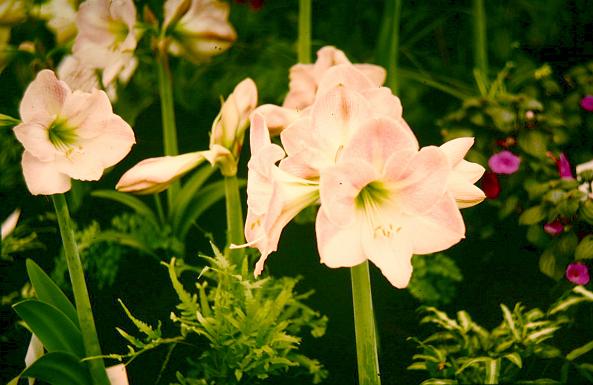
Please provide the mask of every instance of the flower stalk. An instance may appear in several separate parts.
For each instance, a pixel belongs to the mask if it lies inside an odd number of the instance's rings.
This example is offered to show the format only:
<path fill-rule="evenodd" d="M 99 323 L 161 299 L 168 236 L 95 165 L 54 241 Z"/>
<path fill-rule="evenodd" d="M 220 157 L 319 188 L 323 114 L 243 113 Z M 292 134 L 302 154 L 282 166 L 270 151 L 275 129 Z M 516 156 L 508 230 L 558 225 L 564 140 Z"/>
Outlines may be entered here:
<path fill-rule="evenodd" d="M 79 323 L 81 329 L 85 351 L 87 357 L 96 357 L 101 356 L 101 350 L 96 330 L 82 265 L 74 238 L 74 234 L 71 225 L 69 212 L 66 200 L 64 194 L 53 194 L 52 198 L 58 221 L 60 232 L 62 239 L 74 296 Z M 109 385 L 110 383 L 106 373 L 104 363 L 102 358 L 95 358 L 88 360 L 89 370 L 94 385 Z"/>
<path fill-rule="evenodd" d="M 487 48 L 486 25 L 486 17 L 484 0 L 472 0 L 472 6 L 474 38 L 474 68 L 478 70 L 482 76 L 482 77 L 487 79 L 488 73 L 488 57 Z"/>
<path fill-rule="evenodd" d="M 158 50 L 157 57 L 157 64 L 159 88 L 159 92 L 161 100 L 162 126 L 163 132 L 164 154 L 168 156 L 178 155 L 177 133 L 176 129 L 173 98 L 172 79 L 167 54 L 164 48 Z M 170 209 L 179 190 L 179 182 L 177 181 L 170 185 L 167 191 L 168 206 Z"/>
<path fill-rule="evenodd" d="M 311 0 L 299 0 L 299 13 L 298 36 L 298 63 L 307 64 L 311 63 Z"/>
<path fill-rule="evenodd" d="M 245 243 L 243 224 L 243 216 L 239 188 L 239 184 L 236 175 L 224 177 L 226 208 L 227 232 L 227 248 L 229 257 L 232 262 L 241 267 L 244 253 L 244 248 L 230 248 L 230 244 L 240 245 Z"/>
<path fill-rule="evenodd" d="M 379 362 L 378 355 L 376 330 L 372 300 L 369 268 L 368 261 L 362 263 L 351 268 L 351 272 L 353 303 L 356 344 L 359 385 L 380 385 Z"/>
<path fill-rule="evenodd" d="M 399 90 L 399 78 L 396 74 L 399 56 L 399 44 L 400 24 L 402 0 L 388 0 L 385 5 L 385 8 L 377 50 L 376 58 L 378 63 L 387 69 L 387 77 L 385 86 L 389 87 L 395 95 Z"/>

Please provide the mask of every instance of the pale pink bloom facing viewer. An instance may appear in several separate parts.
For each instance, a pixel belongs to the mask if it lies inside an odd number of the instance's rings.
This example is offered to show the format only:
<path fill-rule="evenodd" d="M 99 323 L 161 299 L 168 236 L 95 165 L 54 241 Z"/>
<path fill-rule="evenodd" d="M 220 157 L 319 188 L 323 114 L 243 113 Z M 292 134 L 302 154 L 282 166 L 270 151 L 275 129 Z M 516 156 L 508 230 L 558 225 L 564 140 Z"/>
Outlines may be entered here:
<path fill-rule="evenodd" d="M 25 148 L 22 160 L 22 166 L 26 184 L 32 194 L 36 195 L 41 194 L 46 195 L 60 193 L 70 190 L 70 179 L 87 180 L 98 180 L 102 176 L 104 169 L 113 166 L 126 156 L 135 142 L 134 134 L 130 126 L 113 111 L 107 95 L 103 92 L 95 89 L 90 93 L 79 91 L 72 91 L 65 82 L 58 80 L 51 70 L 42 70 L 27 88 L 20 105 L 21 123 L 14 128 L 15 135 Z"/>

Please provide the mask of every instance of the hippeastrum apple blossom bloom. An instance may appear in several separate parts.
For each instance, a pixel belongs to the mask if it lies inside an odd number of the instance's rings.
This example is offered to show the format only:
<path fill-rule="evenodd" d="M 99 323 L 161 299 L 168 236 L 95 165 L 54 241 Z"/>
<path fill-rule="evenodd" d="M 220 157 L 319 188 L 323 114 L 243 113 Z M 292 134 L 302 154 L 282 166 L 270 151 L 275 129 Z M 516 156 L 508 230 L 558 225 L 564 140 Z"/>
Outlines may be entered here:
<path fill-rule="evenodd" d="M 220 165 L 222 174 L 228 176 L 236 175 L 238 159 L 246 129 L 249 122 L 249 117 L 257 104 L 257 89 L 255 83 L 250 78 L 246 78 L 236 86 L 234 90 L 223 104 L 220 112 L 213 122 L 209 150 L 195 152 L 174 156 L 168 156 L 145 159 L 137 164 L 123 175 L 116 186 L 116 190 L 140 194 L 151 194 L 163 191 L 172 183 L 199 165 L 206 159 L 212 166 Z"/>
<path fill-rule="evenodd" d="M 124 192 L 132 192 L 138 194 L 151 194 L 163 191 L 172 183 L 197 166 L 202 163 L 205 159 L 203 152 L 194 152 L 175 156 L 169 156 L 150 158 L 141 161 L 123 175 L 116 185 L 116 190 Z"/>
<path fill-rule="evenodd" d="M 257 87 L 252 79 L 246 78 L 236 86 L 234 90 L 224 102 L 218 115 L 213 123 L 210 139 L 210 149 L 217 148 L 213 146 L 220 146 L 219 151 L 222 155 L 210 163 L 220 163 L 223 175 L 236 175 L 237 162 L 243 143 L 246 128 L 249 124 L 249 116 L 257 105 Z"/>
<path fill-rule="evenodd" d="M 169 51 L 176 56 L 181 56 L 193 62 L 201 62 L 228 49 L 236 39 L 236 32 L 228 21 L 229 11 L 229 4 L 216 0 L 167 0 L 164 5 L 165 18 L 163 28 L 167 30 L 170 39 L 165 42 L 168 46 Z"/>
<path fill-rule="evenodd" d="M 47 27 L 55 34 L 57 43 L 62 44 L 74 38 L 77 34 L 76 17 L 78 0 L 50 0 L 40 5 L 39 14 L 42 19 L 47 20 Z"/>
<path fill-rule="evenodd" d="M 331 68 L 321 80 L 316 100 L 308 111 L 288 126 L 281 134 L 282 143 L 288 155 L 282 162 L 280 167 L 298 176 L 309 179 L 318 177 L 321 170 L 334 164 L 340 156 L 340 152 L 364 122 L 370 117 L 387 117 L 397 122 L 417 145 L 417 140 L 402 116 L 402 108 L 399 100 L 388 88 L 375 86 L 365 76 L 350 65 L 340 65 Z"/>
<path fill-rule="evenodd" d="M 73 48 L 73 54 L 80 60 L 82 64 L 92 68 L 102 70 L 102 81 L 105 86 L 112 83 L 122 71 L 133 71 L 137 64 L 133 60 L 137 39 L 135 28 L 136 22 L 136 9 L 132 0 L 87 0 L 80 5 L 76 18 L 78 31 Z"/>
<path fill-rule="evenodd" d="M 519 168 L 521 160 L 518 156 L 507 150 L 505 150 L 491 156 L 488 162 L 490 169 L 494 172 L 498 174 L 512 174 L 516 172 Z"/>
<path fill-rule="evenodd" d="M 280 169 L 276 163 L 286 155 L 281 147 L 271 142 L 268 129 L 263 115 L 255 112 L 251 119 L 250 144 L 252 156 L 248 164 L 248 174 L 247 197 L 248 210 L 246 218 L 245 235 L 248 245 L 259 249 L 261 256 L 255 267 L 255 276 L 261 274 L 265 261 L 270 253 L 276 251 L 282 229 L 304 208 L 316 202 L 319 197 L 319 187 L 317 182 L 300 178 Z"/>
<path fill-rule="evenodd" d="M 113 113 L 108 97 L 103 91 L 94 90 L 90 93 L 79 91 L 72 91 L 65 82 L 58 80 L 51 70 L 42 70 L 27 88 L 20 105 L 20 114 L 22 122 L 14 128 L 15 135 L 25 148 L 22 159 L 22 164 L 25 181 L 31 193 L 35 195 L 41 194 L 46 195 L 67 192 L 70 188 L 70 179 L 87 180 L 98 180 L 102 176 L 104 169 L 113 166 L 127 155 L 135 141 L 132 129 L 122 118 Z"/>
<path fill-rule="evenodd" d="M 370 64 L 353 64 L 349 61 L 344 52 L 332 46 L 326 46 L 317 51 L 317 61 L 313 64 L 297 64 L 290 68 L 290 75 L 289 91 L 282 106 L 266 105 L 260 107 L 260 112 L 264 113 L 272 134 L 278 133 L 299 117 L 299 114 L 312 105 L 318 94 L 338 84 L 335 81 L 337 73 L 341 75 L 343 80 L 351 85 L 355 84 L 360 92 L 363 88 L 378 88 L 384 83 L 386 76 L 386 70 L 379 66 Z M 347 77 L 338 72 L 328 76 L 326 75 L 334 66 L 341 66 L 343 71 L 347 71 Z M 323 78 L 327 79 L 321 87 Z"/>
<path fill-rule="evenodd" d="M 340 160 L 331 168 L 324 170 L 320 178 L 320 199 L 321 203 L 316 222 L 317 243 L 322 262 L 330 267 L 352 267 L 368 259 L 380 268 L 383 274 L 395 287 L 402 288 L 407 286 L 412 272 L 411 255 L 432 253 L 446 249 L 464 239 L 465 227 L 455 200 L 447 191 L 447 185 L 452 169 L 446 154 L 437 147 L 426 147 L 418 151 L 416 143 L 409 138 L 409 132 L 389 118 L 370 118 L 343 150 Z"/>
<path fill-rule="evenodd" d="M 459 208 L 465 208 L 473 206 L 483 201 L 487 197 L 481 189 L 474 185 L 482 176 L 485 171 L 484 167 L 476 163 L 470 162 L 463 159 L 475 141 L 473 138 L 458 138 L 447 142 L 439 147 L 446 155 L 452 169 L 452 171 L 447 182 L 447 189 L 455 199 Z"/>

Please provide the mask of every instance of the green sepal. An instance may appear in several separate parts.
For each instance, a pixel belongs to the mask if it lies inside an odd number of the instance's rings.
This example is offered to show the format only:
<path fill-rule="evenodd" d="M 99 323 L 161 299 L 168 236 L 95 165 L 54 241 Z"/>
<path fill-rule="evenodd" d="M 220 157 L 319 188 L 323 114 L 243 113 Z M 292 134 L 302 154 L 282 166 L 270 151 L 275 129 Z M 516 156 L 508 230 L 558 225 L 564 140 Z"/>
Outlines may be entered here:
<path fill-rule="evenodd" d="M 40 301 L 54 306 L 63 313 L 79 328 L 78 318 L 75 308 L 63 292 L 39 266 L 32 259 L 26 259 L 26 266 L 28 275 L 37 297 Z"/>
<path fill-rule="evenodd" d="M 65 314 L 56 307 L 50 304 L 36 300 L 25 300 L 13 305 L 15 311 L 26 323 L 32 331 L 38 337 L 49 352 L 67 352 L 81 358 L 85 357 L 81 331 Z"/>

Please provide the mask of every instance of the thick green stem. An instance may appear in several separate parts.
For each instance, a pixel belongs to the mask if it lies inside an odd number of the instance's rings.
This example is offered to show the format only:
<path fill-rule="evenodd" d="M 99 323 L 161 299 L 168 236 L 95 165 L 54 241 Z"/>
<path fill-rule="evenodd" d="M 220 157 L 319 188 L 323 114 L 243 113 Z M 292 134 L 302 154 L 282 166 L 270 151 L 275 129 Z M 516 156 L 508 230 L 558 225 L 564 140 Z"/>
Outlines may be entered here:
<path fill-rule="evenodd" d="M 378 357 L 377 340 L 370 281 L 369 266 L 367 260 L 361 264 L 351 268 L 351 274 L 356 342 L 359 385 L 380 385 L 379 361 Z"/>
<path fill-rule="evenodd" d="M 399 59 L 399 22 L 401 17 L 402 5 L 402 0 L 389 0 L 392 4 L 390 8 L 391 14 L 391 20 L 389 46 L 389 57 L 386 64 L 387 70 L 387 80 L 385 84 L 396 95 L 399 91 L 399 77 L 396 72 Z"/>
<path fill-rule="evenodd" d="M 242 264 L 242 260 L 244 255 L 244 249 L 240 248 L 236 249 L 229 249 L 228 247 L 232 244 L 239 245 L 245 243 L 243 223 L 243 218 L 240 194 L 238 181 L 236 176 L 224 176 L 225 186 L 226 209 L 227 229 L 227 249 L 229 253 L 229 257 L 239 268 Z"/>
<path fill-rule="evenodd" d="M 161 102 L 162 126 L 163 132 L 164 154 L 168 156 L 178 155 L 178 151 L 177 134 L 175 120 L 173 96 L 172 80 L 167 53 L 163 49 L 159 49 L 157 56 L 157 63 L 158 75 L 159 91 Z M 168 205 L 170 211 L 180 187 L 178 180 L 170 185 L 167 191 Z"/>
<path fill-rule="evenodd" d="M 473 21 L 474 43 L 474 68 L 478 69 L 482 76 L 482 77 L 487 79 L 488 75 L 488 58 L 487 47 L 486 24 L 486 17 L 484 0 L 472 0 L 473 4 Z"/>
<path fill-rule="evenodd" d="M 73 230 L 70 223 L 70 217 L 66 200 L 63 194 L 54 194 L 52 197 L 57 217 L 72 286 L 77 312 L 79 323 L 81 329 L 86 356 L 91 357 L 101 356 L 101 351 L 95 325 L 82 265 L 75 240 Z M 110 383 L 105 370 L 103 359 L 97 358 L 88 361 L 89 368 L 94 385 L 109 385 Z"/>
<path fill-rule="evenodd" d="M 306 64 L 311 62 L 311 0 L 299 0 L 299 7 L 298 52 L 298 62 Z"/>

